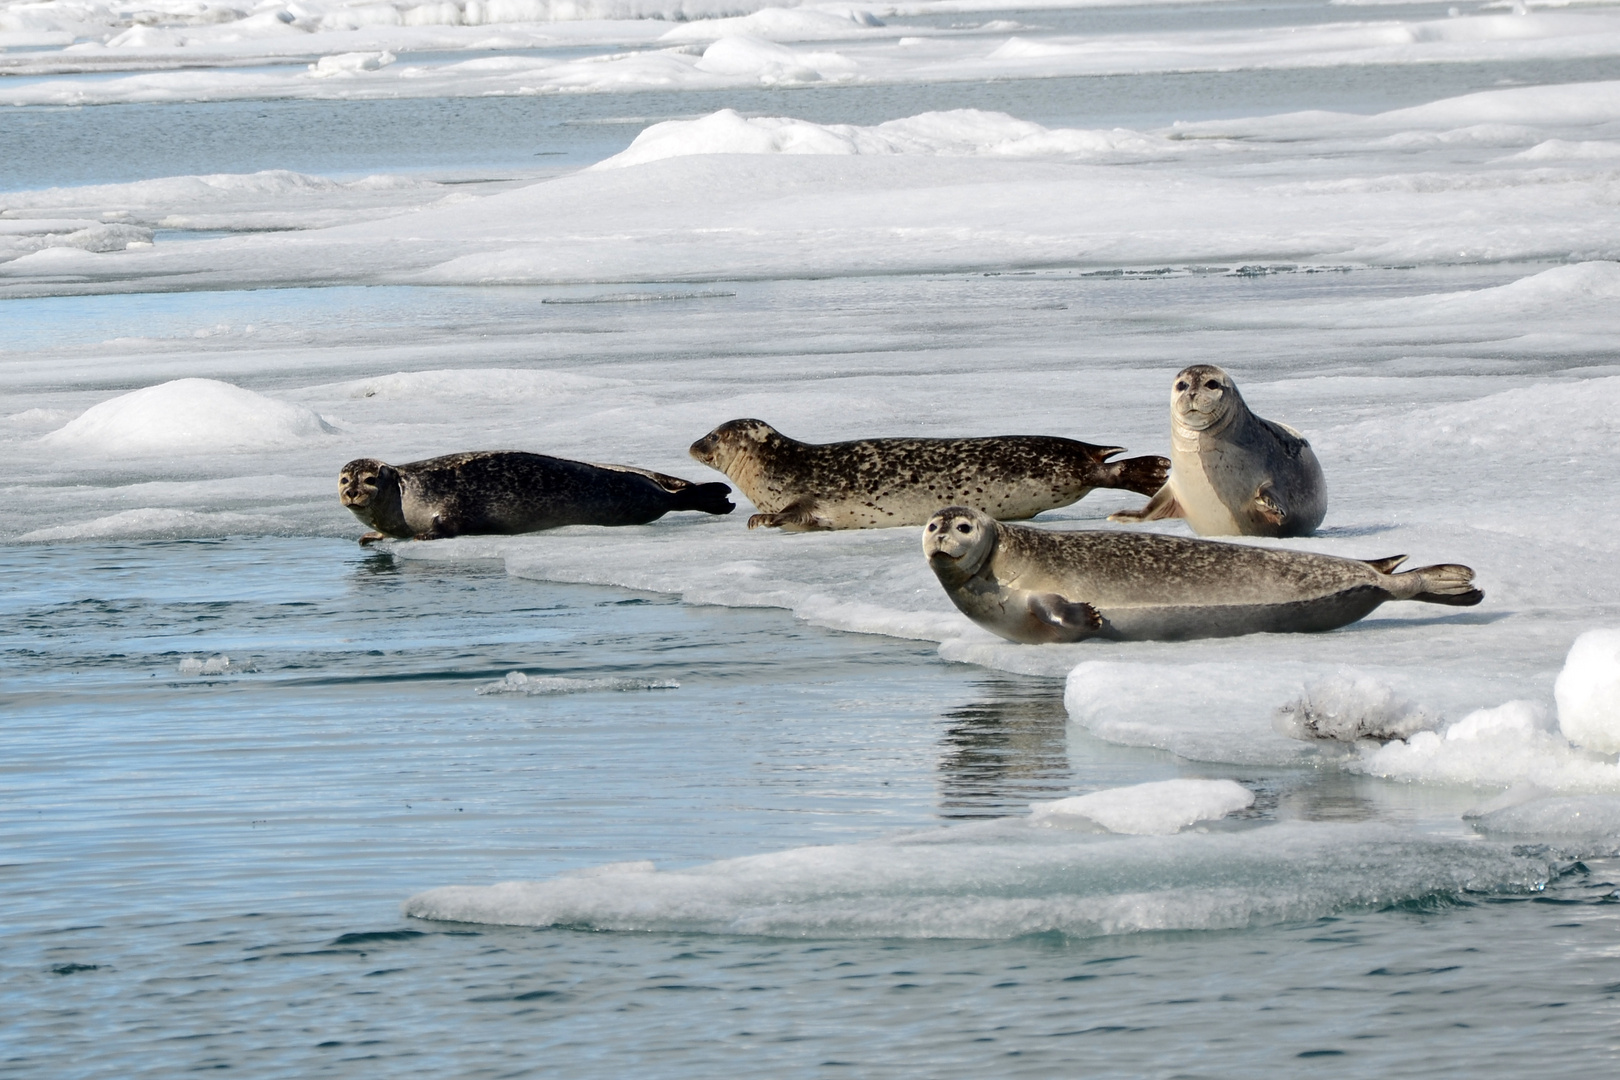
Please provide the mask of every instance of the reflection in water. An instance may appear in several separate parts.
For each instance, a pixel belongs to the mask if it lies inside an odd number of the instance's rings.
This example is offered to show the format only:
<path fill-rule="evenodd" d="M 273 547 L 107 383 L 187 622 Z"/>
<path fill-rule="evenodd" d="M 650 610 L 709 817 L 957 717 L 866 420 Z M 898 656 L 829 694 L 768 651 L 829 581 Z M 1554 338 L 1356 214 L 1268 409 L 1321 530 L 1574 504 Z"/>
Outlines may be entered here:
<path fill-rule="evenodd" d="M 985 698 L 944 713 L 947 724 L 942 736 L 938 766 L 940 787 L 939 814 L 946 818 L 979 818 L 1021 813 L 1030 801 L 1070 795 L 1072 784 L 1066 737 L 1067 720 L 1061 680 L 1021 680 L 990 678 L 978 684 Z"/>

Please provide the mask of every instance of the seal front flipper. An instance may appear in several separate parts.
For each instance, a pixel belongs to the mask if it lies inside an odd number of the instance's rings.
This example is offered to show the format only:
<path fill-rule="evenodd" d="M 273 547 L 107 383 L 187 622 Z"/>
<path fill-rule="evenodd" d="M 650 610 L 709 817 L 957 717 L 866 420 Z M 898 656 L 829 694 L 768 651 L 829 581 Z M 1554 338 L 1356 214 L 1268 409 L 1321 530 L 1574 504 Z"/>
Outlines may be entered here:
<path fill-rule="evenodd" d="M 358 543 L 363 546 L 368 546 L 376 542 L 387 538 L 385 533 L 373 531 L 365 534 L 359 538 Z"/>
<path fill-rule="evenodd" d="M 763 513 L 752 515 L 747 522 L 748 529 L 763 527 L 781 528 L 787 531 L 809 531 L 830 530 L 835 527 L 831 521 L 816 510 L 816 501 L 812 496 L 795 500 L 778 513 Z"/>
<path fill-rule="evenodd" d="M 1053 642 L 1075 642 L 1093 635 L 1102 628 L 1102 620 L 1098 611 L 1091 605 L 1082 601 L 1071 601 L 1056 593 L 1030 594 L 1027 601 L 1027 608 L 1034 618 L 1051 629 Z"/>
<path fill-rule="evenodd" d="M 1185 513 L 1177 500 L 1172 487 L 1167 481 L 1141 510 L 1133 511 L 1119 511 L 1109 516 L 1109 521 L 1132 523 L 1186 517 Z"/>
<path fill-rule="evenodd" d="M 1287 519 L 1287 512 L 1276 500 L 1271 491 L 1271 486 L 1269 482 L 1260 487 L 1251 501 L 1251 509 L 1255 517 L 1275 527 L 1281 528 Z"/>

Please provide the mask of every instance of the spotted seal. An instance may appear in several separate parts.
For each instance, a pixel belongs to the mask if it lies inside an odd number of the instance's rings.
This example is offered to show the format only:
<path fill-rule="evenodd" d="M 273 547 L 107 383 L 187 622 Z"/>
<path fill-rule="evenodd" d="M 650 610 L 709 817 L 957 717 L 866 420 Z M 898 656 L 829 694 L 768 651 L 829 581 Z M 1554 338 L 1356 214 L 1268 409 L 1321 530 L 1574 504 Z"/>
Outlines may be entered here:
<path fill-rule="evenodd" d="M 1072 642 L 1094 637 L 1122 640 L 1177 640 L 1268 632 L 1313 632 L 1335 629 L 1360 619 L 1388 600 L 1409 600 L 1468 607 L 1483 600 L 1469 567 L 1446 563 L 1395 573 L 1405 556 L 1362 560 L 1157 534 L 1110 531 L 1057 532 L 1000 523 L 973 508 L 949 507 L 934 514 L 923 530 L 923 551 L 952 602 L 974 621 L 1006 639 L 1023 643 Z"/>
<path fill-rule="evenodd" d="M 359 541 L 364 544 L 386 537 L 431 539 L 470 534 L 515 534 L 580 524 L 616 526 L 648 523 L 671 511 L 694 510 L 723 515 L 735 509 L 724 483 L 697 483 L 623 465 L 599 465 L 519 451 L 484 451 L 455 454 L 394 466 L 367 457 L 348 462 L 339 475 L 339 493 L 342 503 L 372 530 Z"/>
<path fill-rule="evenodd" d="M 1311 535 L 1324 518 L 1327 504 L 1325 480 L 1319 463 L 1306 438 L 1289 426 L 1260 418 L 1250 411 L 1228 374 L 1214 365 L 1195 365 L 1182 370 L 1174 381 L 1171 400 L 1172 470 L 1168 481 L 1141 510 L 1116 512 L 1109 520 L 1135 522 L 1181 517 L 1203 536 L 1241 535 L 1275 537 Z"/>
<path fill-rule="evenodd" d="M 792 531 L 874 528 L 922 524 L 939 507 L 955 502 L 973 505 L 1000 519 L 1017 520 L 1078 501 L 1096 487 L 1122 488 L 1147 495 L 1163 487 L 1170 463 L 1161 457 L 1139 457 L 1111 463 L 1107 459 L 1124 451 L 1058 437 L 1014 436 L 979 438 L 883 438 L 825 444 L 799 443 L 760 420 L 741 419 L 722 424 L 690 447 L 691 457 L 727 475 L 761 512 L 750 517 L 748 527 L 778 527 Z"/>

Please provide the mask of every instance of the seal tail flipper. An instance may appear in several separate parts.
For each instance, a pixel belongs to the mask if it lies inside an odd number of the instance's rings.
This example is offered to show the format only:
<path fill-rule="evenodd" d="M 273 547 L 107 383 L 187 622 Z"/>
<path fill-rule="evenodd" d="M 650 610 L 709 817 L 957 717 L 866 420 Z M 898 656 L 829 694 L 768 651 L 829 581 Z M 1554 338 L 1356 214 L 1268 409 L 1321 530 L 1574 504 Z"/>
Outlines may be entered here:
<path fill-rule="evenodd" d="M 1054 640 L 1060 642 L 1072 642 L 1081 640 L 1096 633 L 1102 626 L 1101 616 L 1093 606 L 1082 601 L 1072 601 L 1056 593 L 1030 595 L 1028 602 L 1028 610 L 1040 622 L 1045 624 L 1054 631 Z"/>
<path fill-rule="evenodd" d="M 1108 520 L 1118 522 L 1141 522 L 1184 517 L 1185 513 L 1180 506 L 1168 481 L 1159 489 L 1141 510 L 1117 512 L 1109 516 Z"/>
<path fill-rule="evenodd" d="M 730 514 L 736 507 L 728 497 L 732 490 L 726 483 L 712 482 L 691 485 L 673 492 L 673 510 L 694 510 L 717 515 Z"/>
<path fill-rule="evenodd" d="M 1452 606 L 1473 606 L 1481 603 L 1484 593 L 1473 585 L 1474 572 L 1471 568 L 1458 564 L 1437 564 L 1390 575 L 1389 590 L 1397 599 L 1406 599 Z"/>
<path fill-rule="evenodd" d="M 1123 489 L 1150 496 L 1155 495 L 1164 487 L 1168 479 L 1171 461 L 1163 457 L 1149 455 L 1099 465 L 1096 471 L 1096 486 Z"/>

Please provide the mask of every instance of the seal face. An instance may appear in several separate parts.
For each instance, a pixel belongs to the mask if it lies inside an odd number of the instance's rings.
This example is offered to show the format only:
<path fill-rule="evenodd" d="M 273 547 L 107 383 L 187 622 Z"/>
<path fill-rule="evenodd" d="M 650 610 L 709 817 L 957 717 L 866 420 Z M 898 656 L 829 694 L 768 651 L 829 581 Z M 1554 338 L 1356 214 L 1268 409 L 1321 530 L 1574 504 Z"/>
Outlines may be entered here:
<path fill-rule="evenodd" d="M 1121 640 L 1178 640 L 1269 632 L 1315 632 L 1339 628 L 1362 618 L 1387 600 L 1409 600 L 1468 607 L 1483 600 L 1468 566 L 1442 564 L 1396 573 L 1405 556 L 1361 560 L 1156 534 L 1106 531 L 1057 532 L 1001 523 L 973 508 L 949 507 L 934 514 L 923 530 L 923 552 L 952 602 L 971 619 L 1006 639 L 1023 643 L 1073 642 L 1093 637 Z"/>
<path fill-rule="evenodd" d="M 343 465 L 339 479 L 339 500 L 373 531 L 360 538 L 362 544 L 386 537 L 430 539 L 469 534 L 514 534 L 579 524 L 612 525 L 644 524 L 675 510 L 694 510 L 723 515 L 734 509 L 727 484 L 697 484 L 678 478 L 622 465 L 599 465 L 519 451 L 487 451 L 456 454 L 395 466 L 367 457 Z"/>
<path fill-rule="evenodd" d="M 1109 520 L 1133 522 L 1182 517 L 1202 536 L 1241 535 L 1282 537 L 1310 535 L 1320 524 L 1326 512 L 1326 486 L 1320 465 L 1307 440 L 1291 427 L 1257 417 L 1250 411 L 1228 374 L 1214 365 L 1196 365 L 1180 371 L 1173 384 L 1171 399 L 1172 468 L 1168 481 L 1142 510 L 1115 513 Z"/>
<path fill-rule="evenodd" d="M 882 438 L 825 444 L 799 443 L 757 419 L 739 419 L 723 424 L 693 444 L 689 452 L 697 460 L 726 474 L 761 511 L 750 518 L 749 527 L 778 527 L 793 531 L 922 525 L 937 508 L 955 502 L 979 508 L 999 519 L 1018 520 L 1080 500 L 1095 487 L 1115 487 L 1150 495 L 1163 487 L 1170 463 L 1161 457 L 1139 457 L 1116 462 L 1107 460 L 1124 450 L 1055 437 L 1011 436 L 984 438 Z"/>

